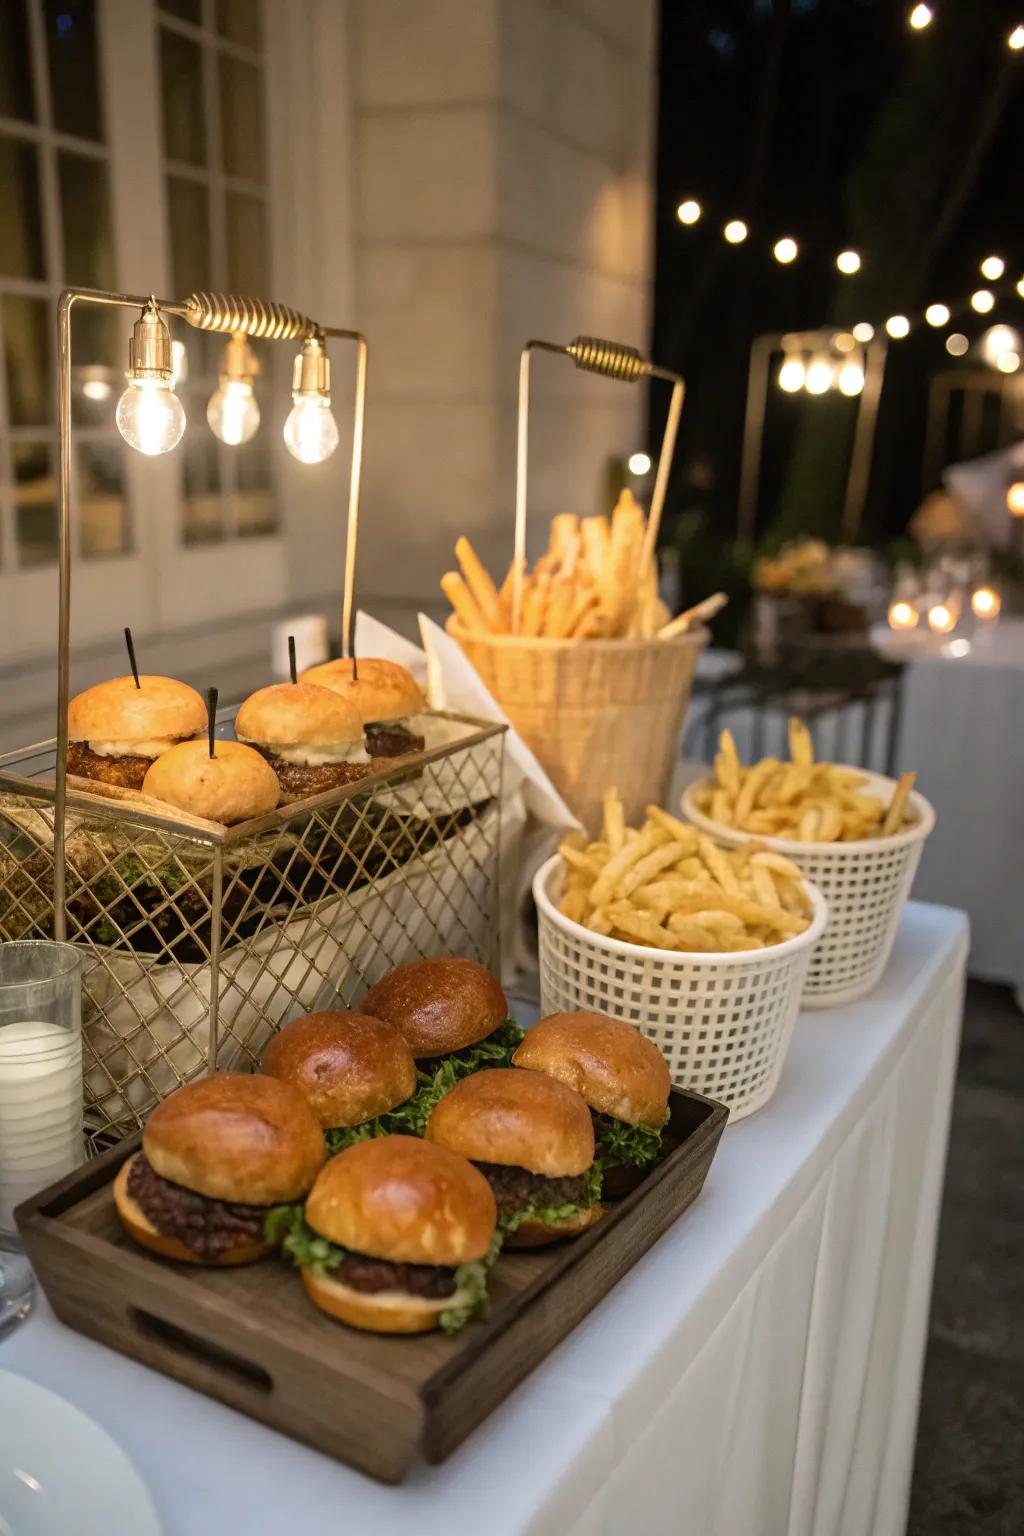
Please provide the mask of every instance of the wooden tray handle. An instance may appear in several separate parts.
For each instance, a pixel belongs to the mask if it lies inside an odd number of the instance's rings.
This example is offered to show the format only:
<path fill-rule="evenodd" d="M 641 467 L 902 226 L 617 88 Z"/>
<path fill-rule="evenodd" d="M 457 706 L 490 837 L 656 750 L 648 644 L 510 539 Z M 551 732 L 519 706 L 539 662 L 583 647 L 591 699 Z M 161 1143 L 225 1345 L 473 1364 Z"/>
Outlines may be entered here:
<path fill-rule="evenodd" d="M 232 1401 L 248 1397 L 265 1398 L 274 1391 L 274 1381 L 266 1369 L 213 1342 L 140 1308 L 128 1307 L 126 1313 L 130 1326 L 142 1341 L 146 1355 L 155 1366 L 199 1389 L 223 1399 L 229 1388 Z"/>

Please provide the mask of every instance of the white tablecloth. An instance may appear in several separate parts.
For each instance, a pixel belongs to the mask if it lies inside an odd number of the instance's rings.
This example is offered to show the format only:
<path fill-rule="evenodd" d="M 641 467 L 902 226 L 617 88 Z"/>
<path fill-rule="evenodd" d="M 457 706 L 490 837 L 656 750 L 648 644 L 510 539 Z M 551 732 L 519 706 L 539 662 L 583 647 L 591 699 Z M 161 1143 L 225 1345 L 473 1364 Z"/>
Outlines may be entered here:
<path fill-rule="evenodd" d="M 924 849 L 914 888 L 915 898 L 965 909 L 971 920 L 970 974 L 1014 987 L 1024 1008 L 1024 833 L 1024 620 L 1005 620 L 992 635 L 981 637 L 966 655 L 916 657 L 906 666 L 902 686 L 902 715 L 897 744 L 897 769 L 918 772 L 918 786 L 936 807 L 937 824 Z M 841 755 L 844 742 L 859 751 L 863 709 L 858 704 L 820 721 L 817 747 L 821 756 Z M 735 710 L 721 719 L 733 729 L 741 756 L 749 762 L 753 744 L 752 714 Z M 714 678 L 739 661 L 722 651 L 704 654 L 698 674 Z M 871 767 L 883 772 L 882 747 L 889 732 L 884 707 L 879 710 Z M 773 723 L 765 730 L 764 751 L 779 752 L 780 733 Z"/>
<path fill-rule="evenodd" d="M 966 929 L 960 914 L 913 905 L 905 915 L 892 961 L 875 995 L 851 1008 L 801 1017 L 778 1094 L 765 1110 L 726 1132 L 703 1195 L 589 1317 L 443 1467 L 418 1469 L 402 1488 L 385 1488 L 61 1327 L 45 1306 L 2 1347 L 2 1364 L 61 1392 L 108 1427 L 151 1484 L 168 1536 L 278 1535 L 282 1530 L 367 1532 L 375 1536 L 452 1536 L 453 1532 L 543 1536 L 658 1536 L 685 1531 L 690 1536 L 896 1536 L 905 1521 L 938 1208 L 959 1029 Z"/>

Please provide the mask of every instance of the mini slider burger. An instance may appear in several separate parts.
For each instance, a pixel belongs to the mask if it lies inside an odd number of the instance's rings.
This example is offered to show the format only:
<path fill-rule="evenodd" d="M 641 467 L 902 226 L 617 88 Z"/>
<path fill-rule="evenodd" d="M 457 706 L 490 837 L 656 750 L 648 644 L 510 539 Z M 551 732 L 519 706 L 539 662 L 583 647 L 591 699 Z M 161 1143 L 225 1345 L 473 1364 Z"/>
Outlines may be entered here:
<path fill-rule="evenodd" d="M 604 1174 L 604 1194 L 611 1197 L 623 1195 L 638 1182 L 641 1171 L 658 1159 L 662 1133 L 669 1116 L 668 1099 L 672 1081 L 665 1060 L 655 1044 L 630 1024 L 593 1012 L 555 1013 L 539 1021 L 527 1034 L 513 1056 L 514 1066 L 547 1074 L 577 1091 L 593 1112 L 597 1156 Z"/>
<path fill-rule="evenodd" d="M 323 1129 L 330 1153 L 337 1153 L 357 1141 L 403 1130 L 421 1134 L 424 1121 L 416 1103 L 417 1075 L 414 1059 L 398 1028 L 388 1022 L 354 1011 L 322 1011 L 297 1018 L 279 1030 L 266 1048 L 260 1071 L 292 1084 L 304 1097 Z"/>
<path fill-rule="evenodd" d="M 250 696 L 238 710 L 235 723 L 236 737 L 259 752 L 274 770 L 286 803 L 313 796 L 355 781 L 372 771 L 363 736 L 362 720 L 356 708 L 342 696 L 313 682 L 271 684 Z"/>
<path fill-rule="evenodd" d="M 244 1074 L 220 1073 L 185 1085 L 159 1104 L 149 1118 L 142 1135 L 142 1150 L 128 1159 L 117 1174 L 114 1189 L 116 1208 L 126 1230 L 136 1242 L 164 1257 L 197 1264 L 236 1265 L 255 1261 L 270 1250 L 264 1227 L 271 1208 L 301 1199 L 312 1185 L 326 1157 L 321 1129 L 301 1094 L 289 1084 L 274 1079 Z"/>
<path fill-rule="evenodd" d="M 285 1254 L 299 1266 L 308 1296 L 322 1310 L 351 1326 L 382 1333 L 417 1333 L 439 1327 L 450 1334 L 487 1308 L 487 1271 L 498 1249 L 495 1199 L 485 1178 L 466 1160 L 440 1147 L 416 1138 L 398 1135 L 360 1142 L 330 1160 L 319 1175 L 303 1210 L 283 1208 L 277 1217 Z"/>
<path fill-rule="evenodd" d="M 426 707 L 423 693 L 413 676 L 399 664 L 383 659 L 358 657 L 341 659 L 318 665 L 302 673 L 300 681 L 325 687 L 340 695 L 356 708 L 365 732 L 367 749 L 371 758 L 392 758 L 424 749 L 424 737 L 410 727 L 413 717 L 420 715 Z"/>
<path fill-rule="evenodd" d="M 172 678 L 141 674 L 137 684 L 133 676 L 120 677 L 95 685 L 71 699 L 68 709 L 68 772 L 75 776 L 127 789 L 140 790 L 149 767 L 178 742 L 195 737 L 206 729 L 207 718 L 204 700 L 194 689 Z"/>
<path fill-rule="evenodd" d="M 507 1068 L 484 1070 L 462 1080 L 437 1103 L 426 1126 L 426 1139 L 472 1160 L 491 1185 L 508 1246 L 539 1246 L 578 1234 L 600 1218 L 600 1169 L 594 1165 L 594 1131 L 589 1109 L 578 1093 L 546 1075 Z"/>
<path fill-rule="evenodd" d="M 446 1086 L 481 1067 L 509 1065 L 512 1052 L 524 1035 L 509 1017 L 507 999 L 495 975 L 471 959 L 442 956 L 406 963 L 387 974 L 368 991 L 360 1003 L 361 1011 L 388 1021 L 400 1030 L 421 1070 L 434 1074 L 444 1066 Z"/>
<path fill-rule="evenodd" d="M 271 767 L 258 752 L 236 741 L 215 741 L 212 753 L 207 738 L 180 743 L 159 757 L 148 770 L 142 784 L 143 793 L 200 818 L 226 824 L 257 818 L 273 810 L 280 799 L 278 781 Z"/>

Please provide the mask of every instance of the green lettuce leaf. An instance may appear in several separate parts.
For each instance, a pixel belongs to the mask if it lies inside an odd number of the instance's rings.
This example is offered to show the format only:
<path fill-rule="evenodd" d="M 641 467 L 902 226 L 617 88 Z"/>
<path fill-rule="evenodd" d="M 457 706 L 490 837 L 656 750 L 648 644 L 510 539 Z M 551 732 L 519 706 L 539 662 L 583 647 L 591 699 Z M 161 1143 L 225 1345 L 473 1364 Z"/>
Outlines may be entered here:
<path fill-rule="evenodd" d="M 499 1215 L 499 1228 L 507 1235 L 511 1235 L 526 1221 L 535 1221 L 547 1226 L 558 1226 L 578 1215 L 583 1210 L 588 1209 L 600 1201 L 602 1185 L 602 1165 L 596 1159 L 586 1174 L 587 1186 L 584 1199 L 580 1204 L 566 1203 L 555 1206 L 541 1206 L 533 1204 L 516 1211 Z"/>
<path fill-rule="evenodd" d="M 643 1168 L 654 1162 L 660 1154 L 662 1131 L 670 1116 L 667 1109 L 661 1126 L 656 1129 L 644 1126 L 633 1126 L 619 1120 L 600 1120 L 595 1125 L 596 1156 L 606 1168 L 627 1165 Z"/>
<path fill-rule="evenodd" d="M 456 1283 L 458 1288 L 469 1292 L 469 1299 L 465 1305 L 455 1308 L 448 1308 L 440 1314 L 439 1323 L 443 1332 L 449 1336 L 457 1332 L 470 1320 L 476 1318 L 485 1318 L 489 1315 L 488 1274 L 501 1250 L 504 1234 L 500 1228 L 494 1232 L 488 1251 L 482 1259 L 459 1266 L 456 1272 Z"/>
<path fill-rule="evenodd" d="M 346 1250 L 329 1242 L 313 1230 L 305 1220 L 304 1208 L 301 1204 L 273 1206 L 265 1219 L 264 1230 L 267 1241 L 280 1248 L 283 1256 L 296 1266 L 309 1266 L 314 1273 L 321 1276 L 338 1266 L 346 1256 Z"/>

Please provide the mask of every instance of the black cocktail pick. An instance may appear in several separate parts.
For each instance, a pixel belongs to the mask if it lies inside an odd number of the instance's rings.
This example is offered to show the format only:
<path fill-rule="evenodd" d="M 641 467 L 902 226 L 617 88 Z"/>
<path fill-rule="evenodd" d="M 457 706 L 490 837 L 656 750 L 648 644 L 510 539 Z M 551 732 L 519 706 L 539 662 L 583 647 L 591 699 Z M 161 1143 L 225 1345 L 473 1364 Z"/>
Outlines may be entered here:
<path fill-rule="evenodd" d="M 288 642 L 289 666 L 292 685 L 297 684 L 298 680 L 297 669 L 295 639 L 293 635 L 288 635 Z"/>
<path fill-rule="evenodd" d="M 141 689 L 140 679 L 131 629 L 127 625 L 124 629 L 125 641 L 132 673 L 137 688 Z"/>
<path fill-rule="evenodd" d="M 212 687 L 207 690 L 206 694 L 208 717 L 208 740 L 209 756 L 212 760 L 215 756 L 215 741 L 216 715 L 218 700 L 218 688 Z"/>

